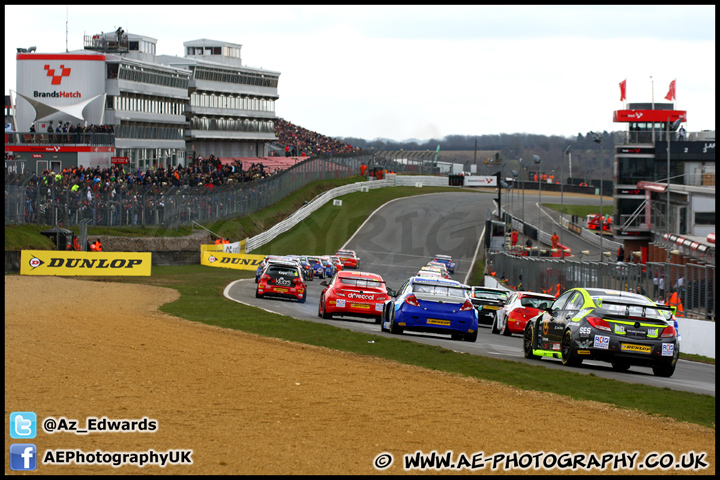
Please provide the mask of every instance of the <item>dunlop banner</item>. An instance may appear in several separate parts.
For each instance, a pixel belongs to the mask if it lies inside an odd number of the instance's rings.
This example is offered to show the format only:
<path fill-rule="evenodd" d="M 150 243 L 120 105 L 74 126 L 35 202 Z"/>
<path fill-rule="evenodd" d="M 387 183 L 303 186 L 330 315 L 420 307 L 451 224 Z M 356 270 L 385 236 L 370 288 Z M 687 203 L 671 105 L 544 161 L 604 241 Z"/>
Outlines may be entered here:
<path fill-rule="evenodd" d="M 68 252 L 45 250 L 38 251 L 34 250 L 22 250 L 21 255 L 20 275 L 71 276 L 151 276 L 151 270 L 152 252 L 82 252 L 74 251 Z"/>
<path fill-rule="evenodd" d="M 213 251 L 201 251 L 201 264 L 208 266 L 255 271 L 266 255 L 238 254 L 228 253 Z"/>
<path fill-rule="evenodd" d="M 200 245 L 201 253 L 206 252 L 221 252 L 238 254 L 242 254 L 246 253 L 246 248 L 247 238 L 241 241 L 228 244 L 218 244 Z"/>

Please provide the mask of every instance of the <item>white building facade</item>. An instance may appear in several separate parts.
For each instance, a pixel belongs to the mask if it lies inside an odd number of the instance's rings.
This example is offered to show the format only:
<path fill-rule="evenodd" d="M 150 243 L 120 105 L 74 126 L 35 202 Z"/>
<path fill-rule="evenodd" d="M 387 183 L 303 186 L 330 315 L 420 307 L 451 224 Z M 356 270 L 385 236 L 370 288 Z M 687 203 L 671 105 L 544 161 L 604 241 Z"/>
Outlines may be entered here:
<path fill-rule="evenodd" d="M 87 166 L 109 167 L 113 162 L 137 169 L 187 165 L 188 157 L 208 156 L 212 153 L 219 157 L 258 157 L 267 154 L 266 142 L 275 141 L 274 126 L 279 73 L 241 65 L 240 45 L 203 39 L 184 43 L 185 57 L 156 54 L 157 40 L 147 36 L 127 34 L 119 28 L 116 32 L 85 36 L 84 50 L 62 53 L 43 53 L 25 52 L 17 54 L 17 91 L 10 94 L 16 106 L 14 144 L 5 148 L 29 163 L 28 169 L 39 171 L 53 163 L 52 167 Z M 79 125 L 85 128 L 102 125 L 111 125 L 115 136 L 106 145 L 90 145 L 67 134 L 58 141 L 54 137 L 38 135 L 52 125 L 53 130 L 59 125 Z M 39 134 L 30 136 L 21 134 L 32 129 Z"/>

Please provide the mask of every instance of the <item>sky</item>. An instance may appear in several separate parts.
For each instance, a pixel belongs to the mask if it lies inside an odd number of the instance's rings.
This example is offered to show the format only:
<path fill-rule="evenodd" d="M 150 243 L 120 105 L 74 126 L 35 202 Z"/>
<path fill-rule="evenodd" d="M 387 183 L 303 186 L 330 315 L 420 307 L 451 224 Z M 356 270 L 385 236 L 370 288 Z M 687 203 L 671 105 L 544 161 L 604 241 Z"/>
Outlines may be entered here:
<path fill-rule="evenodd" d="M 449 135 L 482 135 L 522 133 L 572 137 L 592 131 L 626 130 L 628 125 L 612 122 L 613 111 L 627 108 L 627 103 L 665 103 L 671 81 L 676 80 L 675 108 L 687 111 L 686 131 L 715 130 L 715 6 L 610 5 L 398 6 L 261 5 L 129 6 L 83 5 L 5 5 L 5 95 L 16 86 L 16 48 L 36 46 L 38 53 L 62 53 L 68 51 L 83 49 L 83 36 L 117 29 L 158 39 L 157 54 L 184 56 L 183 42 L 203 38 L 241 44 L 243 65 L 280 72 L 275 115 L 310 130 L 332 137 L 381 138 L 399 141 L 439 139 Z M 627 101 L 621 102 L 619 83 L 627 80 Z"/>

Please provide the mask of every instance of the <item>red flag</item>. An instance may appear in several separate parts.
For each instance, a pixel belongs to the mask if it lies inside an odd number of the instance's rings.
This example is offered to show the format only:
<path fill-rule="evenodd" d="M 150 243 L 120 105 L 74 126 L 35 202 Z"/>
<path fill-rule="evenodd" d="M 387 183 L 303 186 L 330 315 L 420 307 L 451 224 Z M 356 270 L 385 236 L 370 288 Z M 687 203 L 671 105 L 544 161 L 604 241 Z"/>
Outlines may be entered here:
<path fill-rule="evenodd" d="M 621 94 L 620 102 L 626 100 L 626 79 L 619 83 Z"/>
<path fill-rule="evenodd" d="M 674 79 L 670 84 L 668 93 L 664 98 L 671 101 L 671 100 L 675 99 L 675 94 L 676 82 Z"/>

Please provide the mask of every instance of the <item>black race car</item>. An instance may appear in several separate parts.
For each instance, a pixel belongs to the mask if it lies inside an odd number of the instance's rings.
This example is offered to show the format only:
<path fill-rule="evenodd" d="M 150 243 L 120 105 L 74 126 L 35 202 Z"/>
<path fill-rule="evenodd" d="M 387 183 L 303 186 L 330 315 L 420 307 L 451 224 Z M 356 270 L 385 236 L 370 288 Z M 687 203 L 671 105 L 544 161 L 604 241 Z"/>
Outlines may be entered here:
<path fill-rule="evenodd" d="M 508 298 L 509 292 L 506 290 L 492 288 L 481 286 L 472 286 L 470 293 L 470 300 L 478 312 L 478 320 L 479 324 L 494 325 L 495 318 L 497 313 L 505 304 Z"/>
<path fill-rule="evenodd" d="M 575 288 L 565 292 L 557 298 L 550 308 L 528 321 L 524 331 L 523 350 L 525 358 L 538 358 L 542 356 L 561 359 L 564 365 L 579 366 L 585 358 L 609 362 L 615 370 L 623 371 L 634 365 L 652 367 L 655 376 L 669 377 L 673 375 L 679 353 L 679 342 L 673 319 L 674 308 L 655 304 L 645 296 L 623 291 L 588 288 Z"/>

